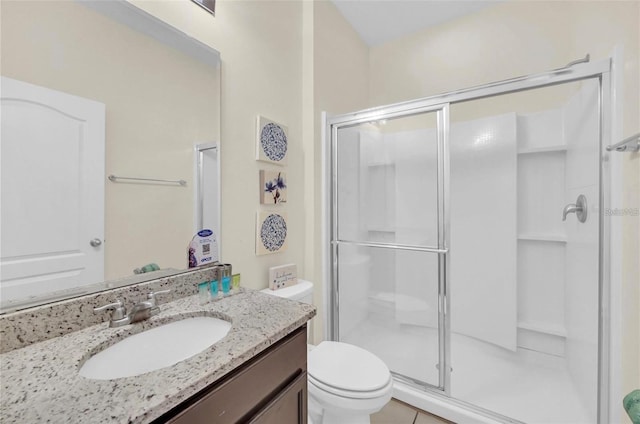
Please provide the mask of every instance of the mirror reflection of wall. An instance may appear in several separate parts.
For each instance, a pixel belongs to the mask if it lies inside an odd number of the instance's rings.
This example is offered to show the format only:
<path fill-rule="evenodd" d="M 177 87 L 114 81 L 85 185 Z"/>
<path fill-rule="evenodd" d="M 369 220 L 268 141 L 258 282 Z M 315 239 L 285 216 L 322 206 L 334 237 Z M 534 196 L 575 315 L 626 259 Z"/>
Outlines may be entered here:
<path fill-rule="evenodd" d="M 99 282 L 132 275 L 135 269 L 149 263 L 156 263 L 163 269 L 183 269 L 187 267 L 186 247 L 194 233 L 196 212 L 195 146 L 204 143 L 217 143 L 219 139 L 220 79 L 218 53 L 210 49 L 216 60 L 200 60 L 94 11 L 81 2 L 61 1 L 17 2 L 2 2 L 2 76 L 105 105 L 104 156 L 104 233 L 90 237 L 102 240 L 104 256 L 104 275 Z M 186 185 L 131 181 L 111 182 L 106 177 L 111 175 L 186 181 Z M 30 221 L 6 222 L 3 217 L 2 226 L 28 226 Z M 53 178 L 38 169 L 31 169 L 40 179 Z M 41 221 L 39 225 L 56 227 L 56 219 L 51 215 L 50 222 Z M 2 245 L 3 250 L 12 243 L 3 236 Z M 12 177 L 3 171 L 2 180 L 10 181 Z M 49 206 L 42 203 L 41 208 L 45 212 Z M 89 245 L 90 239 L 78 241 Z M 129 12 L 137 8 L 127 5 Z M 86 285 L 98 281 L 82 281 Z"/>
<path fill-rule="evenodd" d="M 221 235 L 220 228 L 220 189 L 219 185 L 220 177 L 220 171 L 219 160 L 220 156 L 218 144 L 206 143 L 204 144 L 199 144 L 195 147 L 196 163 L 196 200 L 195 211 L 196 215 L 195 220 L 195 232 L 201 229 L 211 229 L 217 236 L 219 244 Z"/>

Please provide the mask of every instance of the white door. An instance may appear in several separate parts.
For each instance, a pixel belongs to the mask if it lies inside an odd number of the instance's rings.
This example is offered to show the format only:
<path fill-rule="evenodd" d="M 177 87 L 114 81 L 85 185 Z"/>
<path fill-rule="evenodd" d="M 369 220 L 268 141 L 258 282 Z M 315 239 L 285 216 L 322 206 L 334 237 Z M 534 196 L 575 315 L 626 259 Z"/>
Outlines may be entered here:
<path fill-rule="evenodd" d="M 104 178 L 105 104 L 4 77 L 2 77 L 0 90 L 1 104 L 1 130 L 0 149 L 1 169 L 0 296 L 3 306 L 7 307 L 19 299 L 54 296 L 77 287 L 104 280 Z"/>

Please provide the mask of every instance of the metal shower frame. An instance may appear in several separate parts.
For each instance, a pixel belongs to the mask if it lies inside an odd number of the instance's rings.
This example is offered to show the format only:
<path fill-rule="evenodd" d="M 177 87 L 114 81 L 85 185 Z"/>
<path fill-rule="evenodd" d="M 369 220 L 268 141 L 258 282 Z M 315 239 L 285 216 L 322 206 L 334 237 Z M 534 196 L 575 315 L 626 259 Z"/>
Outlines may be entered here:
<path fill-rule="evenodd" d="M 610 258 L 610 219 L 603 213 L 610 205 L 610 194 L 604 190 L 610 183 L 610 175 L 607 146 L 611 144 L 612 112 L 612 58 L 590 63 L 588 55 L 583 59 L 572 62 L 565 67 L 545 72 L 482 85 L 406 102 L 398 103 L 330 117 L 323 113 L 323 191 L 324 195 L 323 220 L 323 266 L 325 294 L 325 338 L 329 340 L 339 340 L 339 291 L 337 251 L 340 244 L 429 252 L 438 254 L 439 274 L 439 345 L 440 363 L 438 388 L 425 390 L 452 403 L 482 415 L 505 422 L 519 422 L 460 400 L 450 397 L 450 308 L 448 271 L 450 267 L 448 254 L 450 226 L 449 213 L 449 105 L 589 79 L 597 79 L 599 84 L 598 108 L 599 118 L 599 198 L 597 202 L 600 212 L 598 226 L 599 255 L 598 296 L 599 301 L 598 324 L 598 423 L 603 424 L 609 421 L 610 364 Z M 337 129 L 379 120 L 413 115 L 426 112 L 437 112 L 438 168 L 438 246 L 434 248 L 386 243 L 373 243 L 338 240 L 337 152 Z M 415 382 L 396 376 L 410 385 L 416 386 Z"/>

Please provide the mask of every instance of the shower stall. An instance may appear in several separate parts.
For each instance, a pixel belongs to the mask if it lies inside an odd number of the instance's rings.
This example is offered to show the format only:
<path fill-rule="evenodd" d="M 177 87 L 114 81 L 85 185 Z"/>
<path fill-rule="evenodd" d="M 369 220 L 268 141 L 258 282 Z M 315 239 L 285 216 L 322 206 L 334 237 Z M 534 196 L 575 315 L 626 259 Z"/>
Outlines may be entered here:
<path fill-rule="evenodd" d="M 454 420 L 447 408 L 466 411 L 479 422 L 608 423 L 608 335 L 607 218 L 603 212 L 608 205 L 606 146 L 610 141 L 610 60 L 590 64 L 586 59 L 557 70 L 427 98 L 326 118 L 327 198 L 327 338 L 359 345 L 382 358 L 396 378 L 396 397 L 423 408 L 431 402 L 439 407 L 428 409 Z"/>

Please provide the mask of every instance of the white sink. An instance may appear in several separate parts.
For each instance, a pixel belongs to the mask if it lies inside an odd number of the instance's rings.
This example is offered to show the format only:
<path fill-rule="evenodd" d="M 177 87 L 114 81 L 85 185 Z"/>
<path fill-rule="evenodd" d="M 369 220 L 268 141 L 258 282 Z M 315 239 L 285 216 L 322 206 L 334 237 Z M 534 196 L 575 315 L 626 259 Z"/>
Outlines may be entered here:
<path fill-rule="evenodd" d="M 192 317 L 169 323 L 128 337 L 91 357 L 84 363 L 79 372 L 81 376 L 92 379 L 107 380 L 138 375 L 170 366 L 198 354 L 226 336 L 232 326 L 229 322 L 211 317 Z"/>

